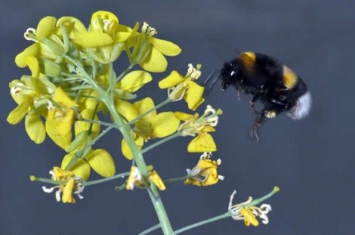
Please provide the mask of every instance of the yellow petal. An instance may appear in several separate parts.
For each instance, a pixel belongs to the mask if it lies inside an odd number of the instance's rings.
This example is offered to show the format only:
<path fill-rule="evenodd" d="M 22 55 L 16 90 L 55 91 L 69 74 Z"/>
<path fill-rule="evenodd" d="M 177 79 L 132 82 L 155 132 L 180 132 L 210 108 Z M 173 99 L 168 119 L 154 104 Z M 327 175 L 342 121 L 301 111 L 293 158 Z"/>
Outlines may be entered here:
<path fill-rule="evenodd" d="M 107 11 L 103 11 L 101 10 L 93 13 L 91 19 L 91 27 L 95 27 L 93 26 L 97 23 L 94 22 L 98 19 L 102 19 L 101 20 L 107 19 L 112 22 L 116 24 L 120 23 L 116 15 L 111 12 Z"/>
<path fill-rule="evenodd" d="M 30 105 L 32 102 L 33 101 L 29 99 L 25 99 L 21 104 L 16 107 L 13 111 L 11 111 L 7 118 L 7 121 L 11 124 L 18 124 L 24 117 L 27 113 L 29 109 Z"/>
<path fill-rule="evenodd" d="M 118 112 L 129 121 L 130 121 L 139 115 L 139 113 L 136 107 L 132 104 L 127 101 L 123 100 L 117 100 L 115 105 Z"/>
<path fill-rule="evenodd" d="M 163 54 L 153 47 L 152 47 L 149 53 L 144 60 L 140 62 L 141 67 L 146 70 L 152 72 L 164 72 L 166 69 L 168 64 L 166 59 Z"/>
<path fill-rule="evenodd" d="M 52 140 L 59 146 L 65 150 L 67 150 L 70 146 L 71 141 L 72 137 L 72 133 L 70 132 L 63 136 L 60 133 L 57 129 L 56 123 L 54 120 L 50 120 L 47 118 L 45 126 L 46 128 L 47 133 Z"/>
<path fill-rule="evenodd" d="M 72 129 L 72 125 L 74 121 L 75 113 L 73 110 L 69 109 L 69 110 L 63 113 L 60 113 L 61 117 L 56 117 L 58 111 L 55 111 L 49 110 L 47 116 L 47 120 L 51 120 L 54 121 L 55 125 L 55 127 L 60 135 L 65 136 L 69 134 L 70 133 L 71 134 Z"/>
<path fill-rule="evenodd" d="M 139 23 L 137 22 L 134 27 L 133 30 L 130 28 L 124 25 L 122 25 L 120 24 L 117 29 L 118 33 L 116 35 L 116 42 L 123 42 L 127 40 L 133 35 L 136 33 L 139 27 Z"/>
<path fill-rule="evenodd" d="M 63 192 L 62 199 L 63 203 L 75 203 L 75 198 L 74 200 L 73 193 L 75 184 L 75 180 L 73 178 L 69 180 L 64 187 Z"/>
<path fill-rule="evenodd" d="M 76 18 L 72 17 L 66 17 L 68 16 L 59 18 L 56 24 L 57 26 L 64 25 L 68 33 L 68 35 L 70 39 L 74 39 L 76 36 L 77 35 L 81 33 L 85 33 L 87 31 L 86 28 L 82 22 Z M 61 36 L 62 35 L 60 27 L 58 27 L 58 31 L 57 34 Z"/>
<path fill-rule="evenodd" d="M 55 91 L 53 99 L 55 102 L 59 103 L 64 106 L 68 108 L 77 107 L 78 107 L 78 103 L 77 105 L 65 92 L 61 87 L 58 87 Z"/>
<path fill-rule="evenodd" d="M 202 127 L 204 128 L 200 131 L 205 132 L 214 132 L 215 130 L 215 128 L 211 126 L 204 126 L 206 127 Z"/>
<path fill-rule="evenodd" d="M 84 160 L 80 158 L 78 158 L 75 164 L 71 167 L 70 171 L 74 173 L 75 175 L 80 177 L 82 180 L 87 181 L 90 175 L 91 168 L 87 161 Z M 66 154 L 63 159 L 61 164 L 61 168 L 64 169 L 69 163 L 72 159 L 74 157 L 75 153 L 68 153 L 70 154 Z"/>
<path fill-rule="evenodd" d="M 127 91 L 131 93 L 136 91 L 142 87 L 145 84 L 151 81 L 152 80 L 152 76 L 147 72 L 139 70 L 140 71 L 133 71 L 129 73 L 124 77 L 117 83 L 116 88 L 118 88 L 122 90 Z"/>
<path fill-rule="evenodd" d="M 162 191 L 166 189 L 166 187 L 164 183 L 156 171 L 153 171 L 149 173 L 149 180 L 155 184 L 159 190 L 163 190 Z"/>
<path fill-rule="evenodd" d="M 204 132 L 200 133 L 189 143 L 188 148 L 188 152 L 213 152 L 217 150 L 215 143 L 211 135 L 207 133 L 202 133 Z"/>
<path fill-rule="evenodd" d="M 146 98 L 136 102 L 133 104 L 136 109 L 137 109 L 139 114 L 142 114 L 151 109 L 154 108 L 154 104 L 153 100 L 149 97 Z M 156 110 L 152 110 L 150 113 L 142 117 L 142 118 L 140 119 L 148 122 L 152 122 L 156 115 Z"/>
<path fill-rule="evenodd" d="M 26 116 L 25 121 L 25 125 L 26 131 L 32 141 L 33 141 L 37 144 L 38 144 L 42 143 L 45 139 L 46 135 L 46 131 L 43 123 L 39 115 L 37 114 L 30 114 Z"/>
<path fill-rule="evenodd" d="M 180 122 L 175 116 L 173 112 L 164 112 L 159 114 L 153 119 L 152 126 L 152 136 L 158 138 L 162 138 L 172 134 L 173 133 L 178 129 Z"/>
<path fill-rule="evenodd" d="M 93 124 L 88 122 L 82 121 L 79 121 L 75 122 L 75 135 L 78 136 L 81 132 L 86 131 L 90 129 L 90 126 L 92 126 L 91 133 L 93 134 L 93 138 L 94 138 L 99 134 L 100 130 L 100 125 L 98 124 Z M 97 115 L 93 112 L 95 111 L 91 109 L 85 109 L 80 113 L 82 118 L 92 120 L 98 121 L 99 120 Z"/>
<path fill-rule="evenodd" d="M 194 115 L 182 112 L 175 112 L 175 117 L 180 120 L 185 121 L 193 118 Z"/>
<path fill-rule="evenodd" d="M 180 74 L 176 71 L 175 70 L 171 72 L 170 75 L 163 79 L 159 82 L 159 88 L 164 89 L 168 88 L 173 87 L 184 81 L 186 78 Z"/>
<path fill-rule="evenodd" d="M 247 226 L 251 225 L 250 224 L 254 226 L 258 226 L 259 224 L 259 223 L 254 214 L 251 212 L 249 208 L 242 208 L 240 212 L 244 218 L 245 225 Z"/>
<path fill-rule="evenodd" d="M 186 97 L 185 99 L 188 104 L 189 109 L 194 110 L 196 110 L 200 104 L 201 104 L 205 101 L 204 100 L 202 97 L 204 89 L 205 88 L 201 86 L 194 82 L 190 82 L 189 84 L 189 88 L 187 92 Z"/>
<path fill-rule="evenodd" d="M 132 160 L 133 159 L 133 155 L 127 143 L 123 138 L 121 144 L 121 149 L 122 153 L 128 160 Z M 144 142 L 143 138 L 141 137 L 136 137 L 135 139 L 135 143 L 139 150 L 141 150 L 143 146 Z"/>
<path fill-rule="evenodd" d="M 78 103 L 80 107 L 79 110 L 89 109 L 94 110 L 96 106 L 99 101 L 93 98 L 80 97 L 78 100 Z M 88 89 L 84 89 L 86 90 L 82 90 L 81 93 L 83 95 L 91 96 L 95 97 L 99 97 L 98 93 L 95 92 L 95 91 Z"/>
<path fill-rule="evenodd" d="M 56 19 L 55 17 L 47 16 L 47 17 L 42 18 L 37 27 L 36 34 L 36 36 L 37 40 L 41 40 L 50 36 L 53 32 L 55 28 L 56 24 Z"/>
<path fill-rule="evenodd" d="M 115 173 L 115 164 L 113 159 L 109 153 L 106 150 L 102 149 L 99 149 L 92 151 L 86 158 L 91 167 L 100 175 L 104 177 L 110 177 L 114 175 Z"/>
<path fill-rule="evenodd" d="M 28 66 L 31 71 L 32 75 L 30 75 L 34 78 L 38 78 L 40 73 L 40 70 L 39 63 L 36 57 L 32 56 L 28 56 L 26 59 L 26 62 Z"/>
<path fill-rule="evenodd" d="M 177 45 L 169 41 L 164 40 L 151 37 L 150 39 L 149 37 L 149 42 L 153 44 L 155 48 L 163 54 L 169 56 L 175 56 L 181 53 L 181 48 Z"/>
<path fill-rule="evenodd" d="M 154 108 L 154 101 L 149 97 L 146 98 L 136 102 L 133 104 L 136 109 L 137 109 L 139 114 L 142 114 L 153 108 Z M 157 111 L 155 109 L 140 119 L 147 122 L 152 122 L 156 115 L 157 115 Z"/>
<path fill-rule="evenodd" d="M 75 39 L 73 39 L 74 42 L 85 48 L 92 48 L 105 46 L 113 44 L 114 41 L 111 36 L 105 33 L 90 31 L 92 32 L 81 33 L 77 35 Z"/>
<path fill-rule="evenodd" d="M 26 58 L 29 56 L 35 56 L 39 54 L 40 50 L 40 46 L 38 43 L 34 43 L 16 56 L 15 61 L 16 65 L 21 68 L 23 68 L 27 66 Z"/>

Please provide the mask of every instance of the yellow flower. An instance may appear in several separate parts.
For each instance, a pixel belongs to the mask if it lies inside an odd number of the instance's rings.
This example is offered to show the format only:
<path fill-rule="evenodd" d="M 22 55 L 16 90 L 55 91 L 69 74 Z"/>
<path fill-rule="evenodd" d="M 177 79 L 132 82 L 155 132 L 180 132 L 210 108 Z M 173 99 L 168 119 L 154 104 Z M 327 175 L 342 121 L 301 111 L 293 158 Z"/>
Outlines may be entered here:
<path fill-rule="evenodd" d="M 212 152 L 217 151 L 216 145 L 212 137 L 209 133 L 215 131 L 214 127 L 218 124 L 218 117 L 222 112 L 221 110 L 217 110 L 213 109 L 209 104 L 204 114 L 200 118 L 198 114 L 193 115 L 189 114 L 180 112 L 176 112 L 175 115 L 179 120 L 184 121 L 180 126 L 178 130 L 181 132 L 182 136 L 197 136 L 188 144 L 188 152 Z"/>
<path fill-rule="evenodd" d="M 150 110 L 153 110 L 145 115 L 135 122 L 132 126 L 134 133 L 135 142 L 139 149 L 141 149 L 144 143 L 150 139 L 155 138 L 162 138 L 172 134 L 178 129 L 179 125 L 179 121 L 175 116 L 173 112 L 165 112 L 157 114 L 156 110 L 154 108 L 154 103 L 152 99 L 148 97 L 142 100 L 136 102 L 132 104 L 124 100 L 120 100 L 116 103 L 116 107 L 119 112 L 127 121 L 131 121 L 140 115 L 145 113 Z M 125 157 L 130 160 L 134 158 L 129 147 L 125 140 L 123 138 L 121 146 L 122 152 Z"/>
<path fill-rule="evenodd" d="M 124 48 L 124 42 L 132 36 L 139 28 L 138 22 L 133 29 L 119 23 L 117 16 L 110 12 L 106 11 L 98 11 L 92 14 L 91 23 L 88 31 L 84 31 L 77 35 L 73 42 L 88 50 L 88 54 L 94 57 L 95 60 L 101 63 L 106 64 L 115 61 L 119 57 L 121 53 Z"/>
<path fill-rule="evenodd" d="M 25 39 L 35 42 L 35 43 L 28 47 L 23 51 L 16 56 L 15 61 L 18 67 L 22 68 L 28 66 L 27 56 L 28 57 L 32 56 L 38 59 L 43 58 L 53 60 L 59 63 L 62 59 L 62 54 L 68 51 L 69 47 L 63 39 L 63 34 L 61 25 L 64 26 L 69 39 L 75 39 L 78 34 L 86 31 L 85 26 L 77 19 L 73 17 L 63 17 L 58 20 L 54 17 L 48 16 L 41 19 L 36 29 L 30 28 L 27 29 L 24 35 Z M 55 64 L 53 63 L 50 65 L 55 66 Z M 53 61 L 47 61 L 49 63 Z"/>
<path fill-rule="evenodd" d="M 28 76 L 22 76 L 21 80 L 15 80 L 10 83 L 10 91 L 11 95 L 15 101 L 19 105 L 12 111 L 11 111 L 6 120 L 11 124 L 18 124 L 25 116 L 25 125 L 26 131 L 30 138 L 37 144 L 41 143 L 45 140 L 46 134 L 45 128 L 40 116 L 47 117 L 47 111 L 45 107 L 48 103 L 48 95 L 53 90 L 44 84 L 41 79 Z"/>
<path fill-rule="evenodd" d="M 192 177 L 190 178 L 185 180 L 183 184 L 191 184 L 197 186 L 207 186 L 215 184 L 220 180 L 224 180 L 224 176 L 218 175 L 217 170 L 218 166 L 221 164 L 221 160 L 219 158 L 217 161 L 209 159 L 211 155 L 211 153 L 204 152 L 206 153 L 202 154 L 198 163 L 192 170 L 188 169 L 187 170 L 188 176 Z"/>
<path fill-rule="evenodd" d="M 229 203 L 228 210 L 231 216 L 234 220 L 244 220 L 245 225 L 248 226 L 252 225 L 254 226 L 258 226 L 259 222 L 257 219 L 258 216 L 262 221 L 262 223 L 267 224 L 269 222 L 267 214 L 271 211 L 271 206 L 268 204 L 263 204 L 259 207 L 256 206 L 256 205 L 270 197 L 274 194 L 279 191 L 278 187 L 275 187 L 273 191 L 267 195 L 259 199 L 253 200 L 252 196 L 245 202 L 240 203 L 235 205 L 232 205 L 233 198 L 236 193 L 236 191 L 234 191 L 230 197 L 230 201 Z"/>
<path fill-rule="evenodd" d="M 204 87 L 197 84 L 194 80 L 196 80 L 200 77 L 201 73 L 199 70 L 200 65 L 197 66 L 197 69 L 192 66 L 194 65 L 190 64 L 188 66 L 188 70 L 187 75 L 183 76 L 176 71 L 172 71 L 169 76 L 168 76 L 159 82 L 159 87 L 162 89 L 168 89 L 168 95 L 171 100 L 177 101 L 183 98 L 187 103 L 190 110 L 195 110 L 204 102 L 204 98 L 202 98 L 204 90 Z"/>
<path fill-rule="evenodd" d="M 166 189 L 165 185 L 160 177 L 156 171 L 152 170 L 148 172 L 148 178 L 146 179 L 142 176 L 139 170 L 136 166 L 131 166 L 131 171 L 126 183 L 126 189 L 128 190 L 132 190 L 135 188 L 133 187 L 143 188 L 148 186 L 149 182 L 154 183 L 152 184 L 156 185 L 159 190 L 164 190 Z"/>
<path fill-rule="evenodd" d="M 75 198 L 74 200 L 73 194 L 77 194 L 80 199 L 84 198 L 79 194 L 82 193 L 84 189 L 84 185 L 82 179 L 74 174 L 74 173 L 70 171 L 66 171 L 58 167 L 55 167 L 49 172 L 52 176 L 52 180 L 57 181 L 58 181 L 59 185 L 51 188 L 47 188 L 44 186 L 42 187 L 43 191 L 47 193 L 51 193 L 56 189 L 58 189 L 56 193 L 56 200 L 59 202 L 61 199 L 63 203 L 75 203 Z M 61 193 L 63 193 L 62 197 L 61 198 Z"/>
<path fill-rule="evenodd" d="M 69 148 L 71 142 L 72 136 L 72 125 L 76 118 L 76 111 L 72 108 L 77 108 L 78 106 L 74 101 L 69 98 L 67 94 L 63 90 L 63 89 L 59 87 L 55 91 L 53 98 L 53 100 L 56 104 L 54 105 L 50 103 L 46 122 L 46 130 L 51 139 L 59 146 L 66 150 Z"/>
<path fill-rule="evenodd" d="M 153 37 L 158 32 L 144 21 L 141 31 L 143 33 L 135 33 L 136 36 L 131 38 L 128 42 L 127 49 L 126 51 L 131 61 L 137 63 L 144 69 L 151 72 L 164 72 L 167 67 L 167 59 L 163 56 L 174 56 L 179 55 L 181 51 L 180 47 L 175 44 L 171 42 Z M 130 51 L 130 47 L 134 46 L 133 51 Z"/>

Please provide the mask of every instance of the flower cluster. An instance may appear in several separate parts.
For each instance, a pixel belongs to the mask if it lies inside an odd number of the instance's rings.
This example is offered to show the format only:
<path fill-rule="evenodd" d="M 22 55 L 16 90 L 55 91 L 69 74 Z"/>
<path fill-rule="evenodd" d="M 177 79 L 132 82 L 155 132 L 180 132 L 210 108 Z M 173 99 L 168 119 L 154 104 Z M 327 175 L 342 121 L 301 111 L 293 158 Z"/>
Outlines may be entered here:
<path fill-rule="evenodd" d="M 10 82 L 10 93 L 17 105 L 8 115 L 7 121 L 14 125 L 25 119 L 25 129 L 31 140 L 38 144 L 43 143 L 48 136 L 55 144 L 65 151 L 60 167 L 55 167 L 50 171 L 51 179 L 44 179 L 31 176 L 31 180 L 55 184 L 52 188 L 43 187 L 44 192 L 51 193 L 55 191 L 56 199 L 65 203 L 75 203 L 75 193 L 80 199 L 85 186 L 91 185 L 128 176 L 123 186 L 129 191 L 135 188 L 148 189 L 158 215 L 164 234 L 173 234 L 157 189 L 166 190 L 165 182 L 184 181 L 184 184 L 198 186 L 212 186 L 225 178 L 218 174 L 221 159 L 212 160 L 212 152 L 217 152 L 217 146 L 211 134 L 217 126 L 222 110 L 207 106 L 203 114 L 166 111 L 160 112 L 156 110 L 170 102 L 185 100 L 189 109 L 194 111 L 205 101 L 203 97 L 204 87 L 198 84 L 197 80 L 201 75 L 201 66 L 189 64 L 185 77 L 175 70 L 159 82 L 159 88 L 167 90 L 168 98 L 157 106 L 151 97 L 138 97 L 137 92 L 154 78 L 151 73 L 158 73 L 166 71 L 168 63 L 166 57 L 180 55 L 181 49 L 175 43 L 156 38 L 157 30 L 144 22 L 142 26 L 137 23 L 132 28 L 122 24 L 116 15 L 107 11 L 96 11 L 91 18 L 90 23 L 87 27 L 79 20 L 73 17 L 56 18 L 51 16 L 44 17 L 35 28 L 28 28 L 24 34 L 25 39 L 34 42 L 15 57 L 15 64 L 21 68 L 29 67 L 30 73 Z M 195 167 L 187 170 L 187 175 L 179 178 L 163 180 L 151 166 L 147 166 L 143 154 L 155 147 L 177 137 L 185 137 L 190 136 L 194 137 L 187 146 L 187 152 L 203 153 Z M 263 223 L 268 223 L 267 213 L 272 209 L 269 205 L 255 206 L 274 192 L 262 198 L 232 205 L 235 192 L 231 196 L 227 215 L 237 220 L 244 220 L 247 226 L 259 224 L 257 217 L 261 218 Z M 119 131 L 123 137 L 117 139 L 121 144 L 120 148 L 123 156 L 132 162 L 131 171 L 116 175 L 116 164 L 110 153 L 104 149 L 96 148 L 96 143 L 110 130 Z M 114 69 L 114 64 L 122 55 L 126 55 L 129 66 L 118 75 Z M 88 181 L 92 170 L 106 179 Z"/>

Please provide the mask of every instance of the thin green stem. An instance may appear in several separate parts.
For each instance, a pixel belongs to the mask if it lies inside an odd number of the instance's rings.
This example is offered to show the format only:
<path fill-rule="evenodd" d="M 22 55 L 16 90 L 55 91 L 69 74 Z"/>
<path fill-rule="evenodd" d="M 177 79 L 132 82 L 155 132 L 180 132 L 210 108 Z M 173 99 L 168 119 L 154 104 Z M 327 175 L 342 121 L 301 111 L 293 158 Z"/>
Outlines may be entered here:
<path fill-rule="evenodd" d="M 120 178 L 124 178 L 124 177 L 129 175 L 131 173 L 129 172 L 124 172 L 126 173 L 117 174 L 111 177 L 109 177 L 97 180 L 86 182 L 84 184 L 85 186 L 89 186 L 93 185 L 98 184 L 109 181 Z"/>
<path fill-rule="evenodd" d="M 145 235 L 161 227 L 161 226 L 162 225 L 159 224 L 155 225 L 152 227 L 138 234 L 141 235 Z"/>
<path fill-rule="evenodd" d="M 141 114 L 132 120 L 128 123 L 127 124 L 129 125 L 133 124 L 140 119 L 151 112 L 158 109 L 159 108 L 171 102 L 172 102 L 172 100 L 168 98 L 169 99 L 167 99 L 154 107 Z"/>
<path fill-rule="evenodd" d="M 249 207 L 257 205 L 269 198 L 273 196 L 275 193 L 279 192 L 279 188 L 276 186 L 275 186 L 272 191 L 268 194 L 260 198 L 256 199 L 255 199 L 251 202 L 247 204 L 243 205 L 246 207 Z"/>
<path fill-rule="evenodd" d="M 94 99 L 98 101 L 102 101 L 97 97 L 88 95 L 84 95 L 75 93 L 65 93 L 69 96 L 74 97 L 78 97 L 87 98 Z"/>
<path fill-rule="evenodd" d="M 186 176 L 175 178 L 174 178 L 163 180 L 165 184 L 166 183 L 171 183 L 176 182 L 183 181 L 192 177 L 188 175 Z"/>
<path fill-rule="evenodd" d="M 151 145 L 141 150 L 141 152 L 142 154 L 147 152 L 152 149 L 168 141 L 177 137 L 181 136 L 181 133 L 179 132 L 178 132 L 174 133 L 174 134 L 162 139 Z"/>
<path fill-rule="evenodd" d="M 117 77 L 116 82 L 120 81 L 136 64 L 137 63 L 131 63 L 121 74 Z"/>
<path fill-rule="evenodd" d="M 90 123 L 97 124 L 104 126 L 115 128 L 116 128 L 118 127 L 114 124 L 106 122 L 93 120 L 89 119 L 88 119 L 83 118 L 78 121 L 81 121 Z"/>
<path fill-rule="evenodd" d="M 46 183 L 57 185 L 60 185 L 66 183 L 66 181 L 56 181 L 51 179 L 47 179 L 33 176 L 31 176 L 30 179 L 32 181 L 36 181 Z"/>
<path fill-rule="evenodd" d="M 225 212 L 227 213 L 224 213 L 215 217 L 213 217 L 209 219 L 198 222 L 182 228 L 175 231 L 174 231 L 173 235 L 176 235 L 184 232 L 191 229 L 202 226 L 203 225 L 213 222 L 230 217 L 230 213 L 229 212 Z"/>

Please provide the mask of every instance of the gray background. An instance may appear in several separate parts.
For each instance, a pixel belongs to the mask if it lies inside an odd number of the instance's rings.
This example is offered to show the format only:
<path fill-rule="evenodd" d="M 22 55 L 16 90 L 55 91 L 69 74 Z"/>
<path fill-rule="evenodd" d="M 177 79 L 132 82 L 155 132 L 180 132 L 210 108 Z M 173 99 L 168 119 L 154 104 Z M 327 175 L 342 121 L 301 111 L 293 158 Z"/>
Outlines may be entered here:
<path fill-rule="evenodd" d="M 250 140 L 248 134 L 254 118 L 248 107 L 248 96 L 243 96 L 239 103 L 234 90 L 223 93 L 216 88 L 206 102 L 225 111 L 214 135 L 219 151 L 213 156 L 223 158 L 219 173 L 227 177 L 224 181 L 214 186 L 201 188 L 176 184 L 168 185 L 168 190 L 161 194 L 175 229 L 191 223 L 217 215 L 226 211 L 230 194 L 234 189 L 238 190 L 236 201 L 245 201 L 249 195 L 257 197 L 266 194 L 275 184 L 281 188 L 281 192 L 268 201 L 274 209 L 269 213 L 270 223 L 256 228 L 244 226 L 242 222 L 227 219 L 184 233 L 189 234 L 351 234 L 355 230 L 354 219 L 354 125 L 353 88 L 355 83 L 354 68 L 355 17 L 353 1 L 312 1 L 308 0 L 288 1 L 281 0 L 267 1 L 56 1 L 34 0 L 30 1 L 2 0 L 1 17 L 1 42 L 0 46 L 2 83 L 1 88 L 1 153 L 0 226 L 1 234 L 27 235 L 38 234 L 66 235 L 79 234 L 91 235 L 98 234 L 137 234 L 158 222 L 146 191 L 114 191 L 114 186 L 123 183 L 118 181 L 86 188 L 84 193 L 85 199 L 77 201 L 76 205 L 64 205 L 55 201 L 54 194 L 42 193 L 42 183 L 30 183 L 29 175 L 48 177 L 48 172 L 51 167 L 59 164 L 64 153 L 49 140 L 42 145 L 33 144 L 26 135 L 23 122 L 15 127 L 6 124 L 6 116 L 16 106 L 9 94 L 8 83 L 28 71 L 17 68 L 14 63 L 14 56 L 30 44 L 21 37 L 28 27 L 35 27 L 40 19 L 47 15 L 61 16 L 72 15 L 88 24 L 92 13 L 100 9 L 114 11 L 123 24 L 134 26 L 135 21 L 147 21 L 159 30 L 158 37 L 174 41 L 184 50 L 181 55 L 170 60 L 169 69 L 176 69 L 185 74 L 187 63 L 202 63 L 204 76 L 235 55 L 232 48 L 266 53 L 275 56 L 295 70 L 306 81 L 313 96 L 313 108 L 310 116 L 302 121 L 294 122 L 284 116 L 268 122 L 262 130 L 260 144 Z M 174 140 L 146 155 L 147 162 L 153 165 L 165 179 L 185 175 L 185 169 L 195 166 L 199 155 L 186 153 L 186 146 L 190 138 Z M 115 156 L 118 172 L 125 172 L 130 164 L 123 159 L 117 146 L 121 139 L 119 133 L 113 131 L 97 145 L 108 149 Z M 156 74 L 153 82 L 140 93 L 141 98 L 152 93 L 157 103 L 165 99 L 166 93 L 162 91 L 157 92 L 157 82 L 167 74 Z M 186 104 L 172 104 L 165 109 L 186 109 Z M 151 234 L 162 234 L 158 231 Z"/>

